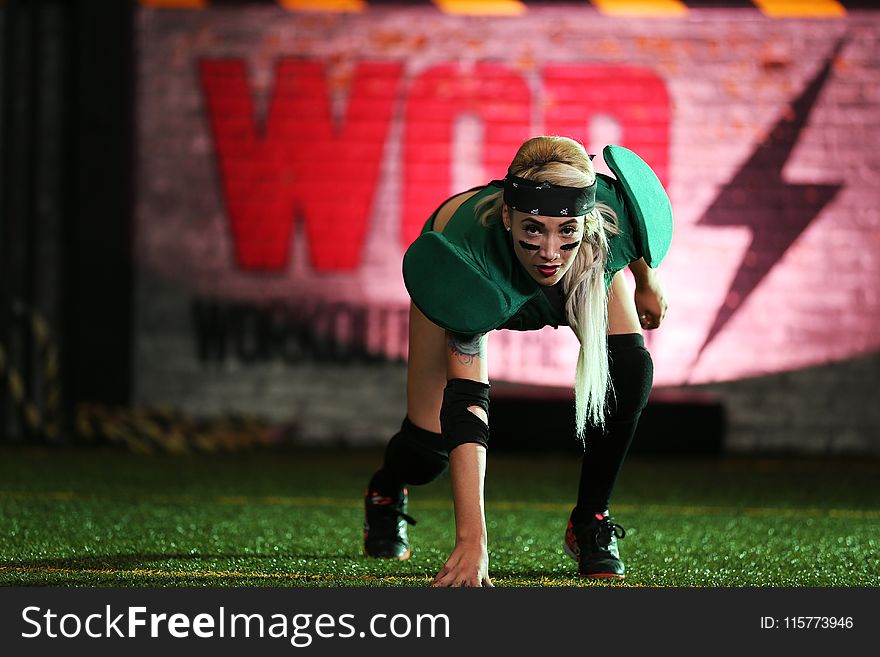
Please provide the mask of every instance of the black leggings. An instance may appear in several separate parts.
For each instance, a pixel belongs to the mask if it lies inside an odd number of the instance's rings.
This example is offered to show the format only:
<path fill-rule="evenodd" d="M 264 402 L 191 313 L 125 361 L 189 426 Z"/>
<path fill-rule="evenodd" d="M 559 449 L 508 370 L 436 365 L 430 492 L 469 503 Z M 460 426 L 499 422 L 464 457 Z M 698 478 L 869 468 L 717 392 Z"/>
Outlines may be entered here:
<path fill-rule="evenodd" d="M 584 521 L 594 514 L 606 511 L 619 473 L 633 439 L 641 413 L 647 403 L 653 380 L 653 363 L 649 352 L 645 349 L 642 334 L 608 335 L 609 369 L 613 390 L 609 398 L 609 408 L 604 431 L 594 428 L 587 432 L 585 453 L 583 459 L 576 507 L 572 515 L 573 521 Z"/>
<path fill-rule="evenodd" d="M 394 435 L 386 447 L 382 468 L 375 473 L 369 485 L 370 490 L 386 495 L 395 495 L 405 484 L 420 485 L 429 483 L 442 475 L 448 467 L 448 454 L 441 434 L 428 431 L 417 426 L 405 416 L 399 432 Z"/>
<path fill-rule="evenodd" d="M 609 398 L 609 410 L 604 431 L 593 429 L 588 431 L 582 466 L 577 505 L 573 514 L 575 520 L 587 518 L 594 513 L 606 510 L 621 467 L 631 444 L 641 413 L 647 402 L 653 379 L 653 363 L 640 334 L 608 335 L 609 370 L 613 391 Z M 371 491 L 389 495 L 396 494 L 403 486 L 427 484 L 440 476 L 447 470 L 449 460 L 441 434 L 428 431 L 413 424 L 408 417 L 403 420 L 400 430 L 387 445 L 382 468 L 375 473 L 369 485 Z"/>

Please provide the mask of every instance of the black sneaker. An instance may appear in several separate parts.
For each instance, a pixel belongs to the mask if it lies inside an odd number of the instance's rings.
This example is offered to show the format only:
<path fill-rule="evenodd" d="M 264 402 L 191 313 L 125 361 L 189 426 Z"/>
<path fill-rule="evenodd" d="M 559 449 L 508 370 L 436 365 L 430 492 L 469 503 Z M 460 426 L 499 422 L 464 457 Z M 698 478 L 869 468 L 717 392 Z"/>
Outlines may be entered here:
<path fill-rule="evenodd" d="M 364 555 L 369 557 L 402 560 L 409 558 L 410 552 L 408 545 L 407 524 L 415 525 L 416 521 L 406 513 L 408 505 L 408 491 L 404 487 L 397 496 L 383 496 L 379 492 L 367 490 L 365 498 L 364 545 Z"/>
<path fill-rule="evenodd" d="M 579 562 L 579 575 L 586 577 L 624 579 L 625 568 L 619 554 L 617 539 L 625 537 L 625 530 L 608 516 L 607 511 L 603 514 L 597 513 L 586 523 L 573 524 L 570 517 L 565 535 L 564 549 L 567 554 Z"/>

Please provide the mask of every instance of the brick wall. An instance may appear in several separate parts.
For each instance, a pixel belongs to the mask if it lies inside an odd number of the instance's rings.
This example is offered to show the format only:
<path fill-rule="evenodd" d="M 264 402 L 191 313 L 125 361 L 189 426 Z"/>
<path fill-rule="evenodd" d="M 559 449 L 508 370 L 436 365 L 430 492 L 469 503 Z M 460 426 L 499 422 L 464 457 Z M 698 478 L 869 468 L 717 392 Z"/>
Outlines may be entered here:
<path fill-rule="evenodd" d="M 359 14 L 292 14 L 270 6 L 215 7 L 193 12 L 141 8 L 139 20 L 136 395 L 139 402 L 176 402 L 195 413 L 233 408 L 295 423 L 309 440 L 371 441 L 389 436 L 403 411 L 405 329 L 398 320 L 407 300 L 398 269 L 403 250 L 421 216 L 454 190 L 500 176 L 518 141 L 532 133 L 562 132 L 582 139 L 592 149 L 619 142 L 641 153 L 657 170 L 674 204 L 677 236 L 662 271 L 672 305 L 665 327 L 649 336 L 658 386 L 707 388 L 720 396 L 728 410 L 730 450 L 880 451 L 880 422 L 871 407 L 878 376 L 880 246 L 877 181 L 880 177 L 880 15 L 862 11 L 827 20 L 773 19 L 737 10 L 701 10 L 676 19 L 614 18 L 585 7 L 535 7 L 520 16 L 495 18 L 444 15 L 429 7 L 371 8 Z M 492 375 L 497 380 L 545 383 L 572 376 L 577 348 L 568 330 L 492 335 Z M 310 314 L 345 342 L 356 334 L 362 344 L 352 352 L 311 358 Z"/>

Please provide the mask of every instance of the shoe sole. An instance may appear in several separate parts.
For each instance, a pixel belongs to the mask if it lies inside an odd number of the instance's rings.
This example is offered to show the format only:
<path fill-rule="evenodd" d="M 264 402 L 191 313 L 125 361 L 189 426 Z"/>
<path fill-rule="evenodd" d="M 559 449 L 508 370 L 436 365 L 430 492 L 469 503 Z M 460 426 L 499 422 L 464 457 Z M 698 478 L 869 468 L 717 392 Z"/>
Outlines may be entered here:
<path fill-rule="evenodd" d="M 398 557 L 394 557 L 378 556 L 370 554 L 365 548 L 363 551 L 363 555 L 370 558 L 381 559 L 394 560 L 403 561 L 409 559 L 411 555 L 411 551 L 409 549 L 402 555 Z"/>
<path fill-rule="evenodd" d="M 622 580 L 626 577 L 624 575 L 608 574 L 580 574 L 579 572 L 578 576 L 582 578 L 597 579 L 607 579 Z"/>

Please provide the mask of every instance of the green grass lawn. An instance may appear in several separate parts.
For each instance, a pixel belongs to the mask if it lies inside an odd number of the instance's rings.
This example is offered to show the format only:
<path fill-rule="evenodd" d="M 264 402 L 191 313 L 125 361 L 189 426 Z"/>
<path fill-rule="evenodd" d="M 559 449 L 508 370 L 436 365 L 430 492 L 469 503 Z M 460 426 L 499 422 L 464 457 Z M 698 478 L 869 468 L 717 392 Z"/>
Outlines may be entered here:
<path fill-rule="evenodd" d="M 362 556 L 362 489 L 381 456 L 377 450 L 262 450 L 210 456 L 136 455 L 113 449 L 6 447 L 0 448 L 0 584 L 10 586 L 427 586 L 453 546 L 453 518 L 448 478 L 411 491 L 410 512 L 419 522 L 410 532 L 414 556 L 406 562 L 371 561 Z M 880 462 L 821 459 L 750 459 L 650 460 L 633 458 L 625 465 L 611 512 L 628 533 L 619 545 L 628 570 L 625 586 L 880 586 Z M 571 456 L 491 454 L 486 485 L 491 571 L 495 586 L 607 586 L 577 578 L 575 564 L 562 551 L 562 536 L 576 489 L 579 463 Z"/>

